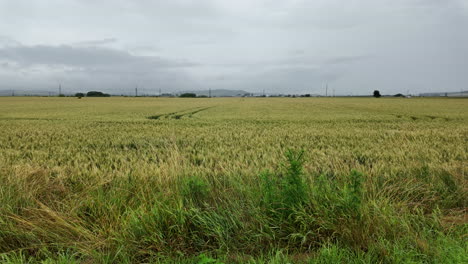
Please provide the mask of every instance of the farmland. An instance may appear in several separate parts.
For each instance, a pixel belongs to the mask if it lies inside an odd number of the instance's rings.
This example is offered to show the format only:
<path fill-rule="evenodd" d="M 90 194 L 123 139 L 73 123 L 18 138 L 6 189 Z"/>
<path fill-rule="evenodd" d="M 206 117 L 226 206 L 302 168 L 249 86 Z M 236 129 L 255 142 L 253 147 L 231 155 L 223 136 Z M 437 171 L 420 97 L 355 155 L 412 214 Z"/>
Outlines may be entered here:
<path fill-rule="evenodd" d="M 2 97 L 0 104 L 0 262 L 91 263 L 182 263 L 404 263 L 462 263 L 467 261 L 467 222 L 468 100 L 437 98 L 196 98 L 104 98 Z"/>

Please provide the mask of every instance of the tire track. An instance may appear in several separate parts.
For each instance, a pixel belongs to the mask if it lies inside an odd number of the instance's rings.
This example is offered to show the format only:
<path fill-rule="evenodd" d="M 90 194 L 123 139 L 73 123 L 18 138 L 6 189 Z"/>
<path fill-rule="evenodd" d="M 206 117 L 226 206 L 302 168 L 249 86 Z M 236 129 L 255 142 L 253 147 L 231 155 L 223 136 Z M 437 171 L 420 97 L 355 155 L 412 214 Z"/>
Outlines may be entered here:
<path fill-rule="evenodd" d="M 184 118 L 184 117 L 191 118 L 196 114 L 198 113 L 214 107 L 215 106 L 210 106 L 212 107 L 203 107 L 188 109 L 180 111 L 163 114 L 158 115 L 154 115 L 146 118 L 154 120 L 169 119 L 174 119 L 178 120 Z"/>

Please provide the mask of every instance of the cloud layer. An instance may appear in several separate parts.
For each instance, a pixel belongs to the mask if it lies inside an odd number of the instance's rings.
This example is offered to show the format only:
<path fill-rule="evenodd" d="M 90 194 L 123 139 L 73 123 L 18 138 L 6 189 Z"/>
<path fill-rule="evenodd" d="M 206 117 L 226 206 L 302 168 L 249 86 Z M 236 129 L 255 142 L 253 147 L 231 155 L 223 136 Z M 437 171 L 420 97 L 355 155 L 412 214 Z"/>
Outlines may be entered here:
<path fill-rule="evenodd" d="M 92 1 L 86 0 L 52 1 L 0 0 L 0 76 L 1 90 L 9 89 L 52 90 L 59 82 L 71 92 L 95 89 L 116 93 L 131 93 L 137 84 L 143 92 L 156 94 L 161 89 L 165 92 L 202 89 L 241 89 L 253 92 L 265 90 L 270 93 L 323 93 L 326 82 L 339 94 L 367 94 L 376 88 L 387 94 L 410 91 L 414 93 L 429 91 L 455 91 L 468 88 L 468 32 L 468 5 L 466 0 L 355 0 L 351 1 L 325 0 L 310 1 L 304 0 L 271 1 L 267 0 L 212 1 L 208 0 L 134 1 L 114 0 Z"/>

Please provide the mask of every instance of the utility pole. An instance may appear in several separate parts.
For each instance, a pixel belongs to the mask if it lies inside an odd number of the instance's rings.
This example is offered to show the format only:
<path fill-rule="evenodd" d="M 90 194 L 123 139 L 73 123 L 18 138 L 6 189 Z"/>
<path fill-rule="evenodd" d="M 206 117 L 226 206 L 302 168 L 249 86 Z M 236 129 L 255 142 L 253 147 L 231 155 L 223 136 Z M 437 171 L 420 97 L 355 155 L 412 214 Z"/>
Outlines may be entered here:
<path fill-rule="evenodd" d="M 135 97 L 138 97 L 138 86 L 136 86 L 135 89 Z"/>
<path fill-rule="evenodd" d="M 61 84 L 59 82 L 59 95 L 60 97 L 62 93 L 61 90 Z"/>
<path fill-rule="evenodd" d="M 159 98 L 161 95 L 161 88 L 159 88 Z"/>
<path fill-rule="evenodd" d="M 328 97 L 328 82 L 326 85 L 326 93 L 325 97 Z"/>
<path fill-rule="evenodd" d="M 335 89 L 333 89 L 333 97 L 335 97 Z"/>
<path fill-rule="evenodd" d="M 14 98 L 15 95 L 14 90 L 12 90 L 12 95 Z"/>

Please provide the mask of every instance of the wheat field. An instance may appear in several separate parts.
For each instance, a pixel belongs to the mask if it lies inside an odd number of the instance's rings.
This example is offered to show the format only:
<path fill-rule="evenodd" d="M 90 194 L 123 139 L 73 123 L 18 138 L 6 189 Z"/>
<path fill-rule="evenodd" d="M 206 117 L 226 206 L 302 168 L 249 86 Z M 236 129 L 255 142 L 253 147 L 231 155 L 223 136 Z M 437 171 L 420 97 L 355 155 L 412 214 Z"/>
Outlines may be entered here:
<path fill-rule="evenodd" d="M 468 254 L 467 179 L 468 143 L 468 100 L 451 98 L 154 98 L 116 97 L 106 98 L 38 97 L 0 97 L 0 262 L 13 263 L 466 263 Z"/>

